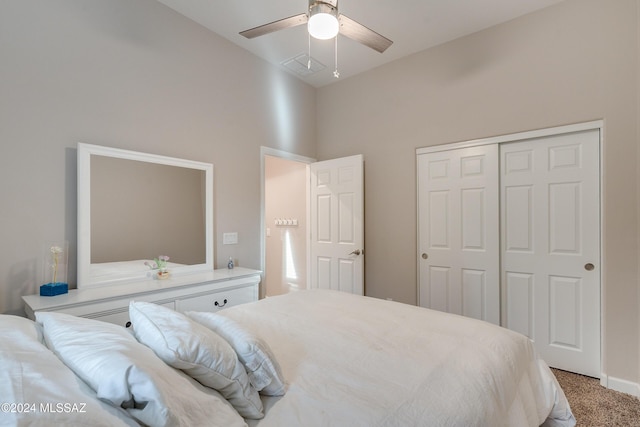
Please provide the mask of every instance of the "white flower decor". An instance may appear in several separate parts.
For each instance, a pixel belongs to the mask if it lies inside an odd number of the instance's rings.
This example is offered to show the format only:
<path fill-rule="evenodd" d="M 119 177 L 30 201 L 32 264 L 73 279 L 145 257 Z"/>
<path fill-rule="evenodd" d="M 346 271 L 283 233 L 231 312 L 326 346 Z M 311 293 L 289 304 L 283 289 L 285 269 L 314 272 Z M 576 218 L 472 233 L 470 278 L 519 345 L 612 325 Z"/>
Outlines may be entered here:
<path fill-rule="evenodd" d="M 168 267 L 168 262 L 170 257 L 165 255 L 161 255 L 157 257 L 152 261 L 146 261 L 143 263 L 152 270 L 158 270 L 157 275 L 156 273 L 157 278 L 162 279 L 168 278 L 169 274 Z"/>
<path fill-rule="evenodd" d="M 50 250 L 52 259 L 52 262 L 50 266 L 52 270 L 52 283 L 57 283 L 57 277 L 60 258 L 64 251 L 61 247 L 57 246 L 51 246 Z"/>

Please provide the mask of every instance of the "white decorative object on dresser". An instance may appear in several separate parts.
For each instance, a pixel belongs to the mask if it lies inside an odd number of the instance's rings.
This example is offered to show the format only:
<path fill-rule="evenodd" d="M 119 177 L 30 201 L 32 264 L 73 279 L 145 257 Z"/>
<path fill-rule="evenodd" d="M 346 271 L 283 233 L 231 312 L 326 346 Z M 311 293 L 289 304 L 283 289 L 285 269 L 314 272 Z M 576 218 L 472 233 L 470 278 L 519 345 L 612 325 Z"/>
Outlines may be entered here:
<path fill-rule="evenodd" d="M 111 285 L 72 290 L 67 294 L 50 297 L 42 297 L 38 295 L 23 296 L 27 316 L 33 320 L 37 311 L 55 311 L 127 326 L 129 322 L 129 302 L 133 300 L 151 302 L 163 305 L 181 312 L 190 311 L 217 311 L 223 308 L 258 300 L 258 289 L 261 277 L 261 271 L 238 267 L 231 270 L 224 269 L 181 275 L 174 275 L 164 280 L 150 279 Z"/>

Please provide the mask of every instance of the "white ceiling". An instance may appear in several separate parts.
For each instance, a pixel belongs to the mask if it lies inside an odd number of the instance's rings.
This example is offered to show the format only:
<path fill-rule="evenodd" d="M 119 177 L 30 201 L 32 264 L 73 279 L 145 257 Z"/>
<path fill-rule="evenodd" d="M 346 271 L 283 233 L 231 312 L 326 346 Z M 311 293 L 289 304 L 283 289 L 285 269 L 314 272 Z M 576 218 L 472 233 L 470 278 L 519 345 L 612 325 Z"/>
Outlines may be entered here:
<path fill-rule="evenodd" d="M 339 0 L 339 12 L 392 40 L 394 44 L 381 54 L 343 36 L 338 36 L 338 71 L 343 79 L 417 52 L 478 31 L 560 2 L 560 0 Z M 249 40 L 237 34 L 241 31 L 294 15 L 306 12 L 309 0 L 157 0 L 183 15 L 260 57 L 285 69 L 283 61 L 308 52 L 308 38 L 305 25 L 286 29 Z M 334 41 L 311 40 L 311 57 L 327 66 L 323 70 L 305 77 L 297 76 L 316 88 L 336 82 L 334 75 Z"/>

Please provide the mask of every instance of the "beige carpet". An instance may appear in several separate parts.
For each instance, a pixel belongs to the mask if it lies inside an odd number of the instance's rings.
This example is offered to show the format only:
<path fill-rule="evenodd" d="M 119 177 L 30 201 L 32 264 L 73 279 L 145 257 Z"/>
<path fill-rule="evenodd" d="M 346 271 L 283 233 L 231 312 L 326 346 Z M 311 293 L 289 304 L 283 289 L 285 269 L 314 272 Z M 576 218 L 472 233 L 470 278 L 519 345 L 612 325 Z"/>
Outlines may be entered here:
<path fill-rule="evenodd" d="M 640 400 L 633 396 L 601 387 L 599 379 L 592 378 L 559 370 L 552 369 L 566 395 L 579 427 L 604 427 L 613 426 L 617 427 L 636 426 L 640 427 Z"/>

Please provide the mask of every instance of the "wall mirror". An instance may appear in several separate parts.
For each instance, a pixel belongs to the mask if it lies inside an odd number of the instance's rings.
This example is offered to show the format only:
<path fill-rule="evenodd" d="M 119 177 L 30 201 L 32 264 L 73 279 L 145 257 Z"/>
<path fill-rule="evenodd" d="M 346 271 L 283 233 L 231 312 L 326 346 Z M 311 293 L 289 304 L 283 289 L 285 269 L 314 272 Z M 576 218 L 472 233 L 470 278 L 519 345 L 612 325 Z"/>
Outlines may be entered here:
<path fill-rule="evenodd" d="M 78 288 L 119 283 L 153 278 L 153 272 L 145 263 L 161 255 L 170 256 L 169 267 L 172 275 L 213 270 L 214 251 L 213 246 L 213 165 L 199 162 L 88 144 L 78 143 Z"/>

